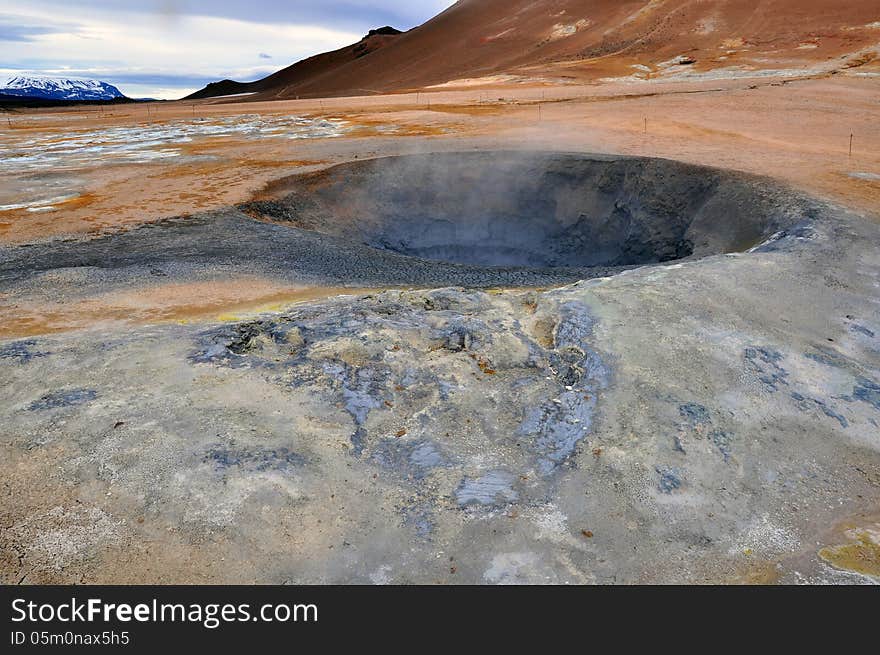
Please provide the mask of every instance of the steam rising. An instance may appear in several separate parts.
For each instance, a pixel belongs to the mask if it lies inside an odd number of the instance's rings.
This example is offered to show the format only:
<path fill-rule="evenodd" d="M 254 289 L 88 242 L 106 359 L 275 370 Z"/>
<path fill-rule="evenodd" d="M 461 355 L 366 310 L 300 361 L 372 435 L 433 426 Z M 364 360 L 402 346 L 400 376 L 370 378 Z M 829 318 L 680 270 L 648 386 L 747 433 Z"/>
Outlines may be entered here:
<path fill-rule="evenodd" d="M 361 243 L 374 248 L 421 259 L 487 267 L 564 268 L 616 267 L 648 264 L 746 249 L 768 238 L 786 219 L 741 180 L 712 170 L 660 160 L 523 152 L 475 152 L 404 156 L 346 164 L 301 179 L 276 213 L 299 226 Z"/>

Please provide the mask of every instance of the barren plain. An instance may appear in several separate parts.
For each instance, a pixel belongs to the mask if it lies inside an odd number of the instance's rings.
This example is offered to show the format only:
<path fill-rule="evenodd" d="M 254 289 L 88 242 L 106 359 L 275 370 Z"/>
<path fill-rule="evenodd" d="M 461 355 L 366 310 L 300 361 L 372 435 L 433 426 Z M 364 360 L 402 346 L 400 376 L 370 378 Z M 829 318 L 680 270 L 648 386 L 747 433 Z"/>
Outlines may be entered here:
<path fill-rule="evenodd" d="M 870 64 L 840 74 L 554 83 L 490 78 L 409 93 L 266 102 L 221 99 L 7 113 L 0 138 L 0 451 L 5 463 L 0 525 L 3 582 L 704 583 L 872 583 L 880 574 L 880 81 Z M 582 261 L 559 243 L 559 225 L 516 240 L 495 219 L 520 211 L 526 195 L 589 243 L 604 243 L 602 256 Z M 496 210 L 477 231 L 454 224 L 478 200 Z M 623 237 L 596 216 L 623 216 L 654 240 Z M 337 184 L 348 205 L 312 205 L 328 185 Z M 437 220 L 451 228 L 446 243 L 435 239 Z"/>

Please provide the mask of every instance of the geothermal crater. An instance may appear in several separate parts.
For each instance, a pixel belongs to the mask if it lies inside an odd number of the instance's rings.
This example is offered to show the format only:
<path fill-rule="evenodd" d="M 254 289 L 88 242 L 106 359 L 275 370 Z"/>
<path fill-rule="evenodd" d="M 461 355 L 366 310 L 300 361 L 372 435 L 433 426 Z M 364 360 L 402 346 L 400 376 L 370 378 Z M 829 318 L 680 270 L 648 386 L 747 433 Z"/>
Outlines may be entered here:
<path fill-rule="evenodd" d="M 636 266 L 749 249 L 799 219 L 776 198 L 747 176 L 665 160 L 522 152 L 475 152 L 401 156 L 349 163 L 287 181 L 282 201 L 257 202 L 250 207 L 267 217 L 373 248 L 420 259 L 482 267 L 541 269 L 580 269 Z"/>
<path fill-rule="evenodd" d="M 0 279 L 32 279 L 38 286 L 40 271 L 67 269 L 101 284 L 134 284 L 146 274 L 170 281 L 216 280 L 217 276 L 267 276 L 285 282 L 339 287 L 454 286 L 469 288 L 547 286 L 612 275 L 633 267 L 746 250 L 770 240 L 775 251 L 793 246 L 819 216 L 816 203 L 775 185 L 771 180 L 665 160 L 573 154 L 503 151 L 399 156 L 342 164 L 318 172 L 291 177 L 274 184 L 260 199 L 238 207 L 168 219 L 126 231 L 80 241 L 59 241 L 0 249 Z"/>

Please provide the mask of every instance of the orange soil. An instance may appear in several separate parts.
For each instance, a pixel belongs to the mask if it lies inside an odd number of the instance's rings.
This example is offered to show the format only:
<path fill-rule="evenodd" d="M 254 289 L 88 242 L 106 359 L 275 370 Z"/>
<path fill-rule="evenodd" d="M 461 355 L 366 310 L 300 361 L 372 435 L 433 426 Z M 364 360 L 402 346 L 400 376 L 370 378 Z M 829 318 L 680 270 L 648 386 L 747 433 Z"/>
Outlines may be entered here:
<path fill-rule="evenodd" d="M 85 299 L 50 302 L 31 300 L 13 300 L 0 293 L 0 339 L 15 338 L 80 329 L 98 325 L 145 324 L 234 318 L 241 315 L 281 309 L 303 301 L 338 295 L 368 293 L 368 289 L 348 289 L 321 287 L 301 287 L 283 286 L 269 280 L 251 279 L 225 281 L 150 285 L 131 291 L 106 293 Z"/>

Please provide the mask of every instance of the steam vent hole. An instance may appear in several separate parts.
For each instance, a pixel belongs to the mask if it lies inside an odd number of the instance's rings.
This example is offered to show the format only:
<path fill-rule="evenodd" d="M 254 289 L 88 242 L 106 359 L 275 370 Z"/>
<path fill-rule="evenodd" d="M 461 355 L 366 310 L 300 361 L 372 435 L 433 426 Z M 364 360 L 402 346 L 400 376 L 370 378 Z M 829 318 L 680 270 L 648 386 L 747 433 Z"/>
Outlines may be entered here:
<path fill-rule="evenodd" d="M 474 266 L 537 269 L 612 267 L 631 267 L 749 249 L 795 221 L 794 213 L 778 206 L 778 196 L 767 192 L 762 182 L 745 175 L 660 159 L 504 151 L 397 156 L 342 164 L 317 173 L 289 178 L 275 192 L 282 200 L 253 203 L 264 216 L 310 230 L 413 258 Z"/>

